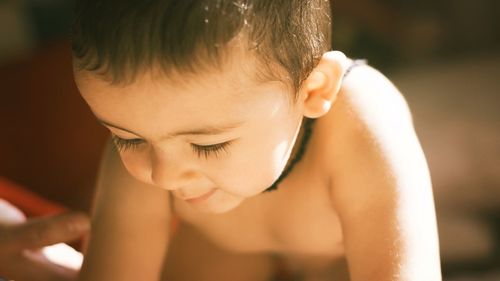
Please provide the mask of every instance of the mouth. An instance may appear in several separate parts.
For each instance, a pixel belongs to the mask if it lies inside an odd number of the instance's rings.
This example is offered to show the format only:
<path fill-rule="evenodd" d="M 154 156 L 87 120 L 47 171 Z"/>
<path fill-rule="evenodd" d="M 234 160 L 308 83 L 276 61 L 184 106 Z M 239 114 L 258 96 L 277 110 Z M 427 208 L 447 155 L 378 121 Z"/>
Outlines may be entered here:
<path fill-rule="evenodd" d="M 200 203 L 205 201 L 214 194 L 217 189 L 215 188 L 214 188 L 209 191 L 199 196 L 189 198 L 184 200 L 189 203 L 194 204 Z"/>

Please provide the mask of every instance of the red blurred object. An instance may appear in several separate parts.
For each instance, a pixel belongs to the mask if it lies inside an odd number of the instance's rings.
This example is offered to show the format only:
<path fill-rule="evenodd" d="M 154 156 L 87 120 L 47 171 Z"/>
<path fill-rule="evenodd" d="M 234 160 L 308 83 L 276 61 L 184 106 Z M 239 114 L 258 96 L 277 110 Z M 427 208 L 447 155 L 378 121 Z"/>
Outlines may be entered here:
<path fill-rule="evenodd" d="M 52 201 L 76 210 L 89 211 L 100 155 L 107 135 L 106 131 L 97 123 L 88 107 L 80 96 L 73 80 L 70 43 L 66 41 L 59 41 L 45 47 L 31 57 L 11 62 L 0 66 L 0 176 L 7 178 Z"/>
<path fill-rule="evenodd" d="M 0 177 L 0 198 L 4 199 L 18 208 L 28 217 L 31 217 L 43 215 L 55 215 L 67 211 L 67 209 L 61 205 L 47 200 L 21 186 L 10 181 L 4 178 Z"/>

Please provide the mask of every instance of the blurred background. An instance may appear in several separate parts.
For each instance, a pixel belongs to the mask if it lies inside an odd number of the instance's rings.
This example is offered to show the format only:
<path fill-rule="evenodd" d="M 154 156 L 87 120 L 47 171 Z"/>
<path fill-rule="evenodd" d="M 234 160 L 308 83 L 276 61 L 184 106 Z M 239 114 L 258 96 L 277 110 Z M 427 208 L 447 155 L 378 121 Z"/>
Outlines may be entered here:
<path fill-rule="evenodd" d="M 438 219 L 444 277 L 448 281 L 500 280 L 500 0 L 334 0 L 332 5 L 334 49 L 342 50 L 351 57 L 364 58 L 387 75 L 405 95 L 412 111 L 416 128 L 428 160 L 433 180 Z M 69 40 L 69 27 L 71 23 L 73 0 L 0 0 L 0 177 L 72 209 L 89 211 L 100 153 L 107 135 L 103 128 L 99 126 L 78 94 L 72 79 Z"/>

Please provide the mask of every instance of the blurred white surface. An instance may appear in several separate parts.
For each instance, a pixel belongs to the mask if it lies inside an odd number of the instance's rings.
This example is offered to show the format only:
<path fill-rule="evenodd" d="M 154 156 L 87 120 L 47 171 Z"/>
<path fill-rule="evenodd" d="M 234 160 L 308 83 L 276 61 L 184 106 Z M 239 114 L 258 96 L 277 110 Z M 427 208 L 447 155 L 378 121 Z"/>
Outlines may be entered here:
<path fill-rule="evenodd" d="M 78 270 L 80 269 L 83 261 L 83 257 L 81 253 L 76 251 L 71 247 L 64 243 L 61 243 L 46 247 L 45 246 L 42 250 L 43 255 L 52 262 L 59 265 L 69 268 L 73 269 Z"/>

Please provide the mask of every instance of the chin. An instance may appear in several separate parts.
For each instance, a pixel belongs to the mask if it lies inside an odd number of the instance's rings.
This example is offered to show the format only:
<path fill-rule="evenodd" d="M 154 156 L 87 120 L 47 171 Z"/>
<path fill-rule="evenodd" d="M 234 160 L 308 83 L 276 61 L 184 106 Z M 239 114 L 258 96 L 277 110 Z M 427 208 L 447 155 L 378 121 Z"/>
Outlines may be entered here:
<path fill-rule="evenodd" d="M 199 211 L 204 213 L 213 214 L 221 214 L 229 212 L 237 208 L 244 200 L 245 199 L 229 198 L 223 198 L 226 200 L 222 200 L 214 202 L 205 202 L 208 204 L 203 204 L 193 207 L 195 208 Z"/>

